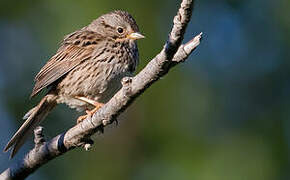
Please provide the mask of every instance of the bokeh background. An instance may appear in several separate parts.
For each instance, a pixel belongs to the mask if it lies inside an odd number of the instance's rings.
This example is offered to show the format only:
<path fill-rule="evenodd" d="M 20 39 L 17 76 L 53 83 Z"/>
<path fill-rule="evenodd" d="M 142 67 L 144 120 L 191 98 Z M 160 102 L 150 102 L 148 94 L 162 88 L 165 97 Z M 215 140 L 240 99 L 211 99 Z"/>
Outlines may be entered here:
<path fill-rule="evenodd" d="M 195 180 L 283 180 L 290 179 L 289 149 L 290 145 L 290 0 L 284 0 L 202 0 L 198 0 L 193 16 L 186 33 L 185 41 L 202 31 L 204 35 L 203 42 L 185 63 L 174 68 L 170 73 L 155 84 L 136 100 L 119 119 L 119 125 L 106 128 L 104 135 L 97 136 L 93 149 L 86 153 L 83 149 L 76 149 L 48 163 L 28 178 L 30 180 L 48 179 L 63 180 L 86 179 L 153 180 Z M 53 55 L 64 35 L 84 26 L 100 15 L 115 9 L 127 10 L 134 16 L 147 39 L 139 41 L 141 69 L 161 50 L 169 32 L 180 1 L 174 0 L 121 0 L 84 0 L 80 1 L 64 0 L 23 0 L 19 1 L 1 0 L 0 5 L 0 143 L 1 150 L 15 131 L 23 122 L 21 117 L 39 101 L 40 97 L 28 100 L 33 86 L 33 78 L 49 57 Z M 43 123 L 47 138 L 51 138 L 72 126 L 78 114 L 64 105 L 60 105 L 51 113 Z M 23 156 L 33 145 L 31 139 L 13 160 L 9 160 L 9 154 L 0 152 L 0 171 L 4 170 L 12 163 Z"/>

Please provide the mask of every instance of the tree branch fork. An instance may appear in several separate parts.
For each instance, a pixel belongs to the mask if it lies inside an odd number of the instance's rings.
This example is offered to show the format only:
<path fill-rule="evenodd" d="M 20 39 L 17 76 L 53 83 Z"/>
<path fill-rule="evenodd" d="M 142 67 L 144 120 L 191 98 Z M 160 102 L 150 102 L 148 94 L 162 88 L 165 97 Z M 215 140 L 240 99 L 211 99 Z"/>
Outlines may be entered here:
<path fill-rule="evenodd" d="M 143 70 L 133 77 L 126 77 L 122 79 L 122 88 L 115 94 L 111 100 L 90 117 L 63 133 L 46 142 L 44 138 L 42 127 L 37 127 L 34 131 L 35 140 L 34 138 L 35 147 L 21 160 L 17 162 L 0 174 L 0 180 L 20 179 L 24 179 L 40 167 L 56 157 L 61 155 L 68 151 L 77 147 L 82 147 L 86 150 L 90 149 L 93 143 L 93 141 L 89 138 L 96 133 L 103 133 L 104 127 L 114 122 L 119 115 L 121 113 L 142 93 L 161 77 L 168 73 L 171 68 L 179 63 L 184 62 L 200 43 L 202 36 L 202 32 L 191 40 L 184 44 L 181 45 L 187 25 L 190 21 L 193 8 L 194 0 L 183 0 L 177 13 L 173 21 L 173 26 L 167 42 L 161 52 L 154 57 L 146 66 Z"/>

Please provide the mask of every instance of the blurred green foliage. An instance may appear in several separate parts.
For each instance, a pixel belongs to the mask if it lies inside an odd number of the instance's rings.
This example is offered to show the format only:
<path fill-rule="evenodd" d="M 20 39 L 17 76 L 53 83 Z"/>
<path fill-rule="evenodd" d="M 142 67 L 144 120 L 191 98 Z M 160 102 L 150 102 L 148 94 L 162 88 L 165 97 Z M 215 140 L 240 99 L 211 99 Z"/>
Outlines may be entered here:
<path fill-rule="evenodd" d="M 61 180 L 84 179 L 123 179 L 146 180 L 174 179 L 223 180 L 254 180 L 290 179 L 289 162 L 290 125 L 289 121 L 290 95 L 290 66 L 289 62 L 290 52 L 290 2 L 286 0 L 269 1 L 253 0 L 246 1 L 238 0 L 205 0 L 196 2 L 195 11 L 184 40 L 189 40 L 196 34 L 203 31 L 205 35 L 202 43 L 187 62 L 176 67 L 170 73 L 155 84 L 136 100 L 120 118 L 118 127 L 112 126 L 106 129 L 104 135 L 96 136 L 94 148 L 88 152 L 78 149 L 57 158 L 40 169 L 27 179 L 57 179 Z M 123 1 L 69 0 L 31 0 L 15 1 L 1 0 L 0 6 L 0 107 L 1 127 L 6 130 L 1 132 L 0 144 L 2 148 L 20 124 L 22 115 L 29 109 L 36 104 L 40 97 L 29 101 L 29 95 L 33 86 L 33 78 L 49 57 L 54 54 L 63 36 L 89 23 L 100 15 L 115 9 L 127 10 L 134 16 L 146 38 L 139 42 L 140 60 L 139 70 L 143 68 L 162 48 L 172 25 L 172 21 L 180 2 L 172 0 Z M 59 105 L 42 124 L 49 139 L 73 125 L 78 114 L 64 105 Z M 8 161 L 8 154 L 0 153 L 0 171 L 4 170 L 10 164 L 20 158 L 32 145 L 31 141 L 14 160 Z"/>

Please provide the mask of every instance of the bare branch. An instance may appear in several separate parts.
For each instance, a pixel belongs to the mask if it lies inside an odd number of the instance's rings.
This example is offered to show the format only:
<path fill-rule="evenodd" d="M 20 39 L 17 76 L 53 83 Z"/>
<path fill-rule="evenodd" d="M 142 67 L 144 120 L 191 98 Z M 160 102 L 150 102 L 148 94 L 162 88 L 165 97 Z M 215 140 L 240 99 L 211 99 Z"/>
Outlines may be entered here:
<path fill-rule="evenodd" d="M 114 122 L 120 113 L 124 111 L 137 97 L 161 77 L 168 73 L 169 70 L 175 65 L 186 60 L 193 50 L 199 45 L 203 33 L 201 33 L 185 44 L 181 45 L 188 22 L 190 21 L 194 2 L 193 0 L 183 0 L 177 14 L 174 19 L 174 23 L 167 42 L 161 52 L 152 59 L 143 70 L 134 77 L 127 77 L 122 80 L 123 87 L 115 94 L 113 98 L 100 109 L 90 118 L 90 117 L 63 133 L 53 138 L 53 139 L 45 143 L 42 133 L 43 129 L 38 127 L 35 131 L 35 147 L 27 154 L 23 160 L 18 162 L 3 172 L 0 176 L 0 180 L 20 179 L 24 179 L 41 166 L 51 160 L 76 147 L 84 147 L 86 150 L 90 148 L 93 143 L 89 137 L 97 132 L 102 133 L 105 126 L 106 126 Z"/>

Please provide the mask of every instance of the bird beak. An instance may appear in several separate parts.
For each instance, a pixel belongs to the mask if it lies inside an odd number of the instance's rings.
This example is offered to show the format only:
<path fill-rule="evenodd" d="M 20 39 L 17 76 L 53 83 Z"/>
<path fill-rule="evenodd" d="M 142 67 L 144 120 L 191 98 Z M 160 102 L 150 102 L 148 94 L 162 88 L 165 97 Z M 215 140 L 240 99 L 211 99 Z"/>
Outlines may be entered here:
<path fill-rule="evenodd" d="M 133 40 L 135 40 L 145 38 L 145 36 L 144 36 L 139 32 L 134 32 L 130 34 L 126 37 Z"/>

